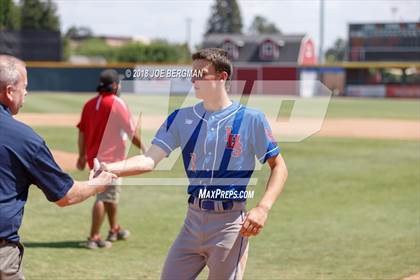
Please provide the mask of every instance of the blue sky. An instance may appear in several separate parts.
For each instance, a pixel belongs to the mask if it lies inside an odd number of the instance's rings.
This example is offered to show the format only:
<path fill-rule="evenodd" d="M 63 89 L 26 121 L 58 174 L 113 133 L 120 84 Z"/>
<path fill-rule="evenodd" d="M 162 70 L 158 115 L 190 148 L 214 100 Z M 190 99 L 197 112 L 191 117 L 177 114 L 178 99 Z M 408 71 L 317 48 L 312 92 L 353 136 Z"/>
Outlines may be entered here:
<path fill-rule="evenodd" d="M 157 1 L 125 0 L 54 0 L 57 4 L 63 32 L 73 25 L 80 26 L 89 26 L 95 34 L 103 35 L 138 36 L 149 38 L 163 38 L 173 42 L 184 42 L 186 38 L 186 19 L 191 18 L 192 22 L 191 37 L 192 45 L 198 44 L 202 39 L 208 17 L 214 0 L 197 0 L 193 1 L 177 0 Z M 420 21 L 420 0 L 325 0 L 325 25 L 324 46 L 331 46 L 337 37 L 347 38 L 347 24 L 363 22 L 416 21 Z M 305 33 L 314 39 L 317 49 L 319 41 L 319 0 L 261 0 L 257 1 L 245 0 L 238 0 L 246 30 L 256 14 L 263 15 L 278 26 L 285 33 Z"/>

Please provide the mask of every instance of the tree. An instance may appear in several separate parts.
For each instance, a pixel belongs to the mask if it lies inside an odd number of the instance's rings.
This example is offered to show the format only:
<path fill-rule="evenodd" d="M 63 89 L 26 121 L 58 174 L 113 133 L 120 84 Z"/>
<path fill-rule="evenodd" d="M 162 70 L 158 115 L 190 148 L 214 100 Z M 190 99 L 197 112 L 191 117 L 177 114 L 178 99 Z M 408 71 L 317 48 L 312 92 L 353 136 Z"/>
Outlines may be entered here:
<path fill-rule="evenodd" d="M 216 0 L 215 4 L 213 5 L 210 17 L 208 20 L 206 34 L 219 33 L 242 33 L 242 20 L 240 10 L 236 0 Z"/>
<path fill-rule="evenodd" d="M 11 30 L 15 30 L 19 29 L 19 11 L 18 7 L 14 4 L 13 0 L 0 0 L 0 30 L 5 29 Z"/>
<path fill-rule="evenodd" d="M 65 34 L 65 37 L 71 39 L 76 40 L 80 40 L 87 39 L 93 37 L 93 31 L 88 27 L 83 26 L 79 27 L 75 26 L 71 26 L 67 31 Z"/>
<path fill-rule="evenodd" d="M 250 26 L 249 31 L 251 34 L 272 34 L 277 33 L 277 34 L 281 33 L 281 32 L 274 23 L 269 22 L 265 17 L 258 15 L 254 17 L 254 19 Z"/>
<path fill-rule="evenodd" d="M 190 53 L 187 44 L 173 44 L 166 42 L 163 40 L 154 40 L 149 44 L 145 44 L 137 42 L 130 42 L 118 47 L 108 46 L 105 40 L 97 38 L 90 38 L 82 41 L 74 50 L 70 50 L 69 54 L 81 55 L 88 57 L 102 57 L 108 62 L 154 62 L 177 63 L 185 63 L 190 62 Z"/>
<path fill-rule="evenodd" d="M 50 0 L 40 1 L 42 0 L 21 0 L 21 28 L 24 29 L 39 30 L 60 31 L 60 24 L 59 19 L 56 13 L 57 11 L 56 5 Z"/>
<path fill-rule="evenodd" d="M 333 47 L 330 48 L 326 51 L 325 56 L 327 62 L 334 62 L 341 61 L 345 60 L 347 47 L 347 43 L 344 39 L 338 38 L 334 43 Z"/>

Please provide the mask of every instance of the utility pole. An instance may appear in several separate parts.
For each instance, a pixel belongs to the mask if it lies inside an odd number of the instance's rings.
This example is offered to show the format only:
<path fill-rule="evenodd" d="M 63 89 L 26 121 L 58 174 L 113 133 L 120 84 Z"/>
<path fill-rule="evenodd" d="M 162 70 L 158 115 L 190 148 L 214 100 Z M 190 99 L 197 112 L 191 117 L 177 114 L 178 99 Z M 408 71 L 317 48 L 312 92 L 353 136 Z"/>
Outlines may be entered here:
<path fill-rule="evenodd" d="M 391 8 L 391 12 L 393 17 L 393 21 L 396 22 L 398 22 L 398 7 L 394 6 L 392 7 Z"/>
<path fill-rule="evenodd" d="M 187 19 L 186 17 L 186 43 L 190 51 L 191 49 L 191 31 L 192 19 L 188 17 Z"/>
<path fill-rule="evenodd" d="M 320 5 L 319 9 L 320 15 L 319 13 L 320 21 L 319 32 L 320 36 L 319 47 L 319 53 L 318 51 L 319 60 L 318 58 L 319 64 L 325 63 L 324 62 L 324 53 L 323 49 L 324 39 L 324 0 L 320 0 Z"/>

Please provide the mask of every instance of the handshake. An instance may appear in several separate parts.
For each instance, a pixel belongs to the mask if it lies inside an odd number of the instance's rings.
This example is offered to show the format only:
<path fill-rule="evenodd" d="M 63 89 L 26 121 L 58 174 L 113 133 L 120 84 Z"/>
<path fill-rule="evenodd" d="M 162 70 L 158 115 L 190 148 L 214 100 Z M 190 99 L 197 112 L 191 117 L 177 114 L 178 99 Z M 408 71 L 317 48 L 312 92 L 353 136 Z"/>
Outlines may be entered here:
<path fill-rule="evenodd" d="M 103 187 L 103 190 L 98 191 L 100 192 L 105 191 L 106 187 L 111 185 L 115 185 L 115 181 L 118 177 L 116 175 L 112 173 L 107 171 L 105 162 L 101 164 L 97 158 L 96 159 L 95 157 L 94 162 L 93 170 L 90 171 L 89 180 L 89 185 L 97 187 Z"/>
<path fill-rule="evenodd" d="M 98 159 L 95 158 L 93 164 L 93 170 L 90 172 L 89 183 L 92 186 L 99 187 L 99 192 L 102 192 L 106 190 L 107 186 L 111 185 L 115 185 L 115 180 L 119 177 L 124 177 L 128 176 L 139 175 L 152 171 L 158 162 L 160 162 L 166 155 L 165 151 L 161 150 L 160 148 L 156 148 L 152 146 L 147 155 L 137 155 L 122 161 L 110 163 L 100 163 Z"/>

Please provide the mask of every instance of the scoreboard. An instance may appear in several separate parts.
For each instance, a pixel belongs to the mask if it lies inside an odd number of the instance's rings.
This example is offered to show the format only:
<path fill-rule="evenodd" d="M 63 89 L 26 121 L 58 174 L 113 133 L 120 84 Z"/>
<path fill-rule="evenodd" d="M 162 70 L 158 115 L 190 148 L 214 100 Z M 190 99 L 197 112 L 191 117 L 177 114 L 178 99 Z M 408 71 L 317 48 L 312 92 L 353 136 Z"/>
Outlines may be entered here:
<path fill-rule="evenodd" d="M 349 46 L 348 61 L 420 61 L 420 22 L 409 22 L 399 23 L 381 23 L 359 24 L 349 24 Z"/>

